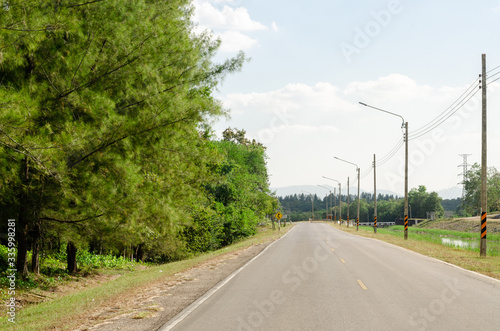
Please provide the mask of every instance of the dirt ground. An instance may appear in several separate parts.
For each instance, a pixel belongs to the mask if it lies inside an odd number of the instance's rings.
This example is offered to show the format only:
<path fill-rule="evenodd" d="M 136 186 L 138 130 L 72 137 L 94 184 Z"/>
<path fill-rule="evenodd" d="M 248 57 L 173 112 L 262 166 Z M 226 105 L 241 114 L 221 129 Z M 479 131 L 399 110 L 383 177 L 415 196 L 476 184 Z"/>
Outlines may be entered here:
<path fill-rule="evenodd" d="M 263 250 L 270 242 L 249 247 L 238 251 L 226 254 L 210 260 L 199 266 L 177 274 L 159 283 L 151 285 L 132 295 L 125 295 L 116 302 L 112 302 L 104 308 L 93 312 L 85 317 L 86 322 L 77 329 L 78 331 L 89 330 L 105 331 L 116 330 L 128 330 L 132 331 L 149 330 L 156 330 L 171 319 L 214 286 L 239 268 Z"/>
<path fill-rule="evenodd" d="M 121 276 L 117 275 L 95 274 L 88 277 L 82 278 L 70 276 L 70 280 L 62 285 L 55 286 L 45 290 L 39 289 L 27 290 L 19 291 L 19 294 L 16 298 L 16 306 L 19 308 L 51 300 L 59 296 L 64 296 L 81 290 L 90 287 L 95 286 L 101 283 L 113 280 Z"/>

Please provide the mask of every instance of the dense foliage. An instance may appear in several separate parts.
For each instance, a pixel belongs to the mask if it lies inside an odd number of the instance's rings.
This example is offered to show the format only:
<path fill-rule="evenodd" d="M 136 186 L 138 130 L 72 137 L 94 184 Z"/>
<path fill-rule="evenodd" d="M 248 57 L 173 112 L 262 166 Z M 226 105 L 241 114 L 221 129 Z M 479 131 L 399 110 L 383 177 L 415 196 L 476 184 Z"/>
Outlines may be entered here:
<path fill-rule="evenodd" d="M 467 173 L 465 181 L 465 195 L 462 207 L 466 212 L 466 213 L 478 215 L 481 210 L 481 166 L 476 162 Z M 500 210 L 500 173 L 494 166 L 487 169 L 487 205 L 488 209 L 487 212 L 498 211 Z"/>
<path fill-rule="evenodd" d="M 298 221 L 312 218 L 312 209 L 314 206 L 314 215 L 315 219 L 326 219 L 326 204 L 328 199 L 328 213 L 336 214 L 338 220 L 340 213 L 340 209 L 338 205 L 338 196 L 328 196 L 322 199 L 315 195 L 314 196 L 301 194 L 299 195 L 295 194 L 284 197 L 280 197 L 280 203 L 284 211 L 290 213 L 292 220 Z M 428 193 L 425 186 L 419 186 L 419 189 L 414 188 L 409 192 L 408 197 L 412 218 L 427 218 L 427 212 L 434 212 L 436 217 L 443 216 L 444 210 L 441 204 L 442 200 L 435 192 Z M 392 222 L 396 219 L 404 217 L 404 199 L 390 195 L 377 194 L 377 217 L 379 222 Z M 362 193 L 360 196 L 360 222 L 372 222 L 374 213 L 373 195 L 369 193 Z M 349 208 L 347 208 L 347 195 L 341 195 L 342 211 L 342 219 L 347 220 L 347 210 L 349 210 L 349 219 L 352 220 L 356 219 L 357 213 L 357 196 L 350 194 L 349 201 Z M 330 201 L 335 201 L 335 206 L 332 210 Z"/>
<path fill-rule="evenodd" d="M 32 251 L 32 271 L 38 272 L 40 250 L 59 251 L 61 245 L 67 247 L 68 269 L 73 273 L 77 268 L 77 250 L 86 248 L 95 253 L 115 253 L 140 259 L 167 260 L 178 259 L 190 252 L 216 248 L 253 233 L 258 219 L 274 206 L 268 190 L 264 148 L 256 143 L 245 144 L 240 141 L 214 141 L 208 123 L 225 112 L 212 93 L 226 74 L 239 70 L 244 62 L 243 53 L 218 65 L 211 61 L 220 43 L 208 34 L 194 34 L 191 20 L 192 8 L 189 0 L 33 1 L 8 0 L 0 9 L 0 215 L 3 229 L 8 218 L 16 219 L 17 270 L 27 275 L 27 252 Z"/>

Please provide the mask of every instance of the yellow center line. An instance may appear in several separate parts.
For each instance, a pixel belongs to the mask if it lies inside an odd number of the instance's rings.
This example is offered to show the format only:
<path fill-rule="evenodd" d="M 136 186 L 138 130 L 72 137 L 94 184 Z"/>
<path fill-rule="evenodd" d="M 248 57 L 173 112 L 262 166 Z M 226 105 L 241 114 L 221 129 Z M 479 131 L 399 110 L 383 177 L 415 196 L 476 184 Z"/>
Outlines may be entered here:
<path fill-rule="evenodd" d="M 344 263 L 346 262 L 341 258 L 340 259 L 342 263 Z"/>
<path fill-rule="evenodd" d="M 367 290 L 367 288 L 362 281 L 358 279 L 357 281 L 360 286 L 363 290 Z"/>
<path fill-rule="evenodd" d="M 330 249 L 334 252 L 335 251 L 334 248 L 332 248 Z"/>

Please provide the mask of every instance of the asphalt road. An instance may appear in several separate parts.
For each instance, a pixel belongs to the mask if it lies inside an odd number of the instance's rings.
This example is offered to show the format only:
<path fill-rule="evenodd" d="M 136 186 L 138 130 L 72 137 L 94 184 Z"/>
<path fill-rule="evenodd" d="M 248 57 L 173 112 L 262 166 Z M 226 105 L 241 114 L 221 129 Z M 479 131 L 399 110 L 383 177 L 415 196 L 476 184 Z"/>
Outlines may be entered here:
<path fill-rule="evenodd" d="M 448 330 L 500 330 L 500 282 L 383 242 L 347 234 L 323 223 L 303 223 L 296 226 L 285 236 L 269 247 L 231 278 L 195 303 L 159 330 L 219 331 L 224 330 Z"/>

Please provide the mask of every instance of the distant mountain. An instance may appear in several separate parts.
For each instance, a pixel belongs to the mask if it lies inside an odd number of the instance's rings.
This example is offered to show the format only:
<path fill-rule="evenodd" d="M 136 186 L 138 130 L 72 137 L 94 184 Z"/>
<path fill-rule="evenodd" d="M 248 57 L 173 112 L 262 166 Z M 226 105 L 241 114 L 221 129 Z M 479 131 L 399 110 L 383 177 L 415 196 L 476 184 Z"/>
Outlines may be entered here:
<path fill-rule="evenodd" d="M 319 195 L 317 196 L 322 197 L 329 193 L 327 189 L 319 186 L 307 185 L 298 185 L 296 186 L 291 186 L 283 187 L 271 188 L 271 191 L 275 191 L 277 196 L 283 197 L 288 195 L 299 194 L 310 194 L 308 193 Z M 397 196 L 398 194 L 387 190 L 377 190 L 377 194 L 385 194 Z M 357 195 L 357 186 L 350 186 L 349 191 L 350 195 Z M 328 185 L 322 185 L 329 189 L 333 194 L 334 190 L 334 186 Z M 346 195 L 348 190 L 344 187 L 342 187 L 342 194 Z M 374 193 L 369 191 L 363 190 L 361 187 L 360 192 Z M 338 186 L 335 186 L 335 189 L 338 190 Z M 403 196 L 401 193 L 399 196 Z"/>

